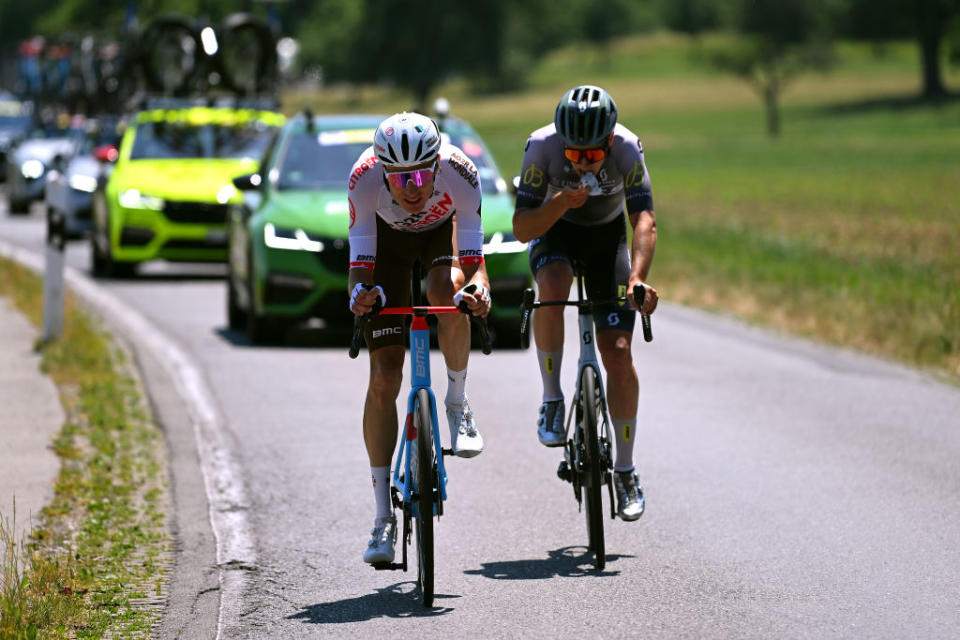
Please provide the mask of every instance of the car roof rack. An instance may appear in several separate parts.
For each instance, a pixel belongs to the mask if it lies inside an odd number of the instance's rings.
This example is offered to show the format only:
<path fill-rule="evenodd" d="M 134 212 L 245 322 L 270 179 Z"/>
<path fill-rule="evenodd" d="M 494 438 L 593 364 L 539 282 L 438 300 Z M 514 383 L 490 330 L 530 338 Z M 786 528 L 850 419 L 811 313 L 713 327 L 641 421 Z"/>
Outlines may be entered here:
<path fill-rule="evenodd" d="M 260 97 L 237 97 L 229 96 L 195 97 L 148 96 L 143 99 L 141 106 L 141 110 L 170 109 L 181 109 L 199 107 L 210 107 L 244 109 L 267 111 L 274 111 L 279 109 L 279 101 L 275 98 L 266 96 Z"/>

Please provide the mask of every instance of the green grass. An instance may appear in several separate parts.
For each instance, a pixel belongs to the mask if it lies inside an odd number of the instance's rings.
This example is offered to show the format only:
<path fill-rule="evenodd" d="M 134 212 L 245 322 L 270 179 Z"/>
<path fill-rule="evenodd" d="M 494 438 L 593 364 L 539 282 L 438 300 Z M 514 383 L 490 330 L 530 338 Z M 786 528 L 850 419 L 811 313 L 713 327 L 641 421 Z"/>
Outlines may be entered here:
<path fill-rule="evenodd" d="M 505 175 L 518 174 L 527 133 L 550 121 L 556 102 L 568 87 L 587 82 L 607 87 L 618 103 L 621 122 L 636 131 L 644 142 L 658 217 L 659 240 L 651 280 L 665 300 L 703 306 L 829 342 L 847 345 L 960 377 L 960 99 L 935 104 L 916 102 L 920 87 L 918 51 L 912 42 L 894 43 L 877 50 L 861 43 L 837 44 L 837 65 L 828 73 L 810 72 L 797 77 L 782 94 L 783 134 L 776 140 L 766 136 L 761 102 L 748 85 L 699 64 L 698 50 L 723 38 L 712 34 L 699 42 L 668 34 L 651 34 L 617 40 L 605 53 L 580 44 L 551 54 L 530 70 L 531 87 L 521 94 L 470 96 L 463 81 L 453 80 L 436 92 L 450 98 L 455 113 L 471 121 L 488 143 Z M 296 96 L 294 106 L 309 101 L 318 112 L 348 110 L 387 112 L 410 108 L 406 94 L 369 86 L 357 95 L 334 88 L 322 94 Z M 945 67 L 945 82 L 955 92 L 960 91 L 960 67 Z"/>
<path fill-rule="evenodd" d="M 57 383 L 67 420 L 51 445 L 62 461 L 52 501 L 43 511 L 24 548 L 15 548 L 12 537 L 13 523 L 1 523 L 0 534 L 4 550 L 0 572 L 0 638 L 53 638 L 150 637 L 161 612 L 155 601 L 162 595 L 170 543 L 167 529 L 164 445 L 160 432 L 151 421 L 135 378 L 131 377 L 125 355 L 94 322 L 69 299 L 62 338 L 42 346 L 42 369 Z M 0 296 L 6 296 L 37 325 L 42 318 L 42 288 L 37 277 L 12 263 L 0 258 Z"/>

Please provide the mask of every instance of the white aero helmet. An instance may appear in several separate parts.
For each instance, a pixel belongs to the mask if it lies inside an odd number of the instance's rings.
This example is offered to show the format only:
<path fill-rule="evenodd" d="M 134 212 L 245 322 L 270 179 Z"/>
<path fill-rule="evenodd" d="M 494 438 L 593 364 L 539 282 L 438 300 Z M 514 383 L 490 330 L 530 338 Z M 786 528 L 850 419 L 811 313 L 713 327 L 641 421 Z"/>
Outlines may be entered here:
<path fill-rule="evenodd" d="M 389 117 L 380 124 L 375 133 L 374 146 L 376 156 L 388 171 L 392 168 L 408 167 L 427 163 L 437 158 L 441 144 L 441 139 L 436 123 L 429 117 L 414 112 L 402 112 Z"/>

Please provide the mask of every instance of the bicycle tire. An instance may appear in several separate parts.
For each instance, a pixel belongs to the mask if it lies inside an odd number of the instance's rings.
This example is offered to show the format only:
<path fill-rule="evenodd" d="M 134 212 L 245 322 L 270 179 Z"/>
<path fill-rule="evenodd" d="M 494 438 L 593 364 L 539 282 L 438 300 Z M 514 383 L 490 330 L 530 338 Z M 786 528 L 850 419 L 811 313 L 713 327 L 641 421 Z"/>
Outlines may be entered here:
<path fill-rule="evenodd" d="M 596 568 L 601 571 L 605 566 L 605 546 L 603 524 L 602 485 L 603 473 L 598 434 L 599 410 L 596 393 L 597 379 L 596 372 L 588 367 L 584 372 L 581 381 L 580 397 L 582 404 L 582 424 L 584 437 L 585 465 L 584 471 L 587 476 L 585 486 L 585 510 L 588 532 L 589 548 L 594 552 Z"/>
<path fill-rule="evenodd" d="M 434 595 L 434 552 L 433 513 L 436 467 L 429 393 L 424 388 L 417 392 L 417 407 L 413 417 L 416 434 L 417 468 L 414 474 L 416 481 L 418 500 L 417 516 L 415 526 L 417 541 L 418 565 L 418 583 L 420 587 L 424 606 L 428 608 L 432 607 Z"/>

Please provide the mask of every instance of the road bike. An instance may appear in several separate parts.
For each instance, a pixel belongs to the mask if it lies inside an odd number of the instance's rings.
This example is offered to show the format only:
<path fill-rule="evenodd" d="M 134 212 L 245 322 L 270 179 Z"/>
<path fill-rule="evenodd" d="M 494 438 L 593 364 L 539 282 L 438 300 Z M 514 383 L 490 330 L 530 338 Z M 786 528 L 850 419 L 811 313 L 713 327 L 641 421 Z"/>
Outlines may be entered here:
<path fill-rule="evenodd" d="M 521 349 L 529 348 L 530 319 L 533 309 L 548 306 L 574 306 L 578 308 L 580 351 L 574 399 L 566 421 L 567 438 L 563 458 L 556 473 L 560 479 L 571 483 L 579 510 L 585 511 L 588 536 L 588 549 L 594 553 L 596 569 L 601 571 L 605 566 L 605 547 L 603 521 L 602 486 L 607 485 L 610 507 L 610 517 L 615 519 L 616 513 L 613 491 L 612 454 L 613 439 L 603 382 L 596 353 L 593 314 L 596 310 L 615 304 L 630 304 L 625 296 L 596 301 L 585 299 L 583 271 L 575 264 L 575 280 L 577 284 L 577 299 L 573 301 L 536 301 L 533 289 L 525 289 L 521 310 L 520 337 Z M 653 341 L 649 314 L 640 314 L 645 342 Z M 635 285 L 633 295 L 638 307 L 642 306 L 645 295 L 645 286 Z M 574 427 L 571 434 L 571 421 Z"/>
<path fill-rule="evenodd" d="M 393 505 L 403 513 L 402 546 L 402 563 L 373 563 L 376 570 L 407 570 L 407 548 L 411 542 L 411 532 L 416 531 L 418 582 L 424 607 L 432 607 L 434 595 L 434 552 L 433 517 L 440 518 L 444 512 L 444 503 L 447 499 L 447 475 L 443 457 L 454 455 L 453 448 L 441 448 L 436 402 L 431 386 L 430 363 L 430 332 L 427 316 L 450 313 L 470 313 L 465 302 L 459 306 L 414 306 L 377 309 L 357 319 L 349 352 L 351 358 L 357 358 L 366 321 L 373 315 L 411 315 L 409 336 L 411 387 L 408 397 L 405 424 L 392 476 L 391 497 Z M 484 318 L 476 320 L 480 330 L 481 346 L 484 355 L 492 350 Z M 464 289 L 471 294 L 476 289 L 471 285 Z"/>

